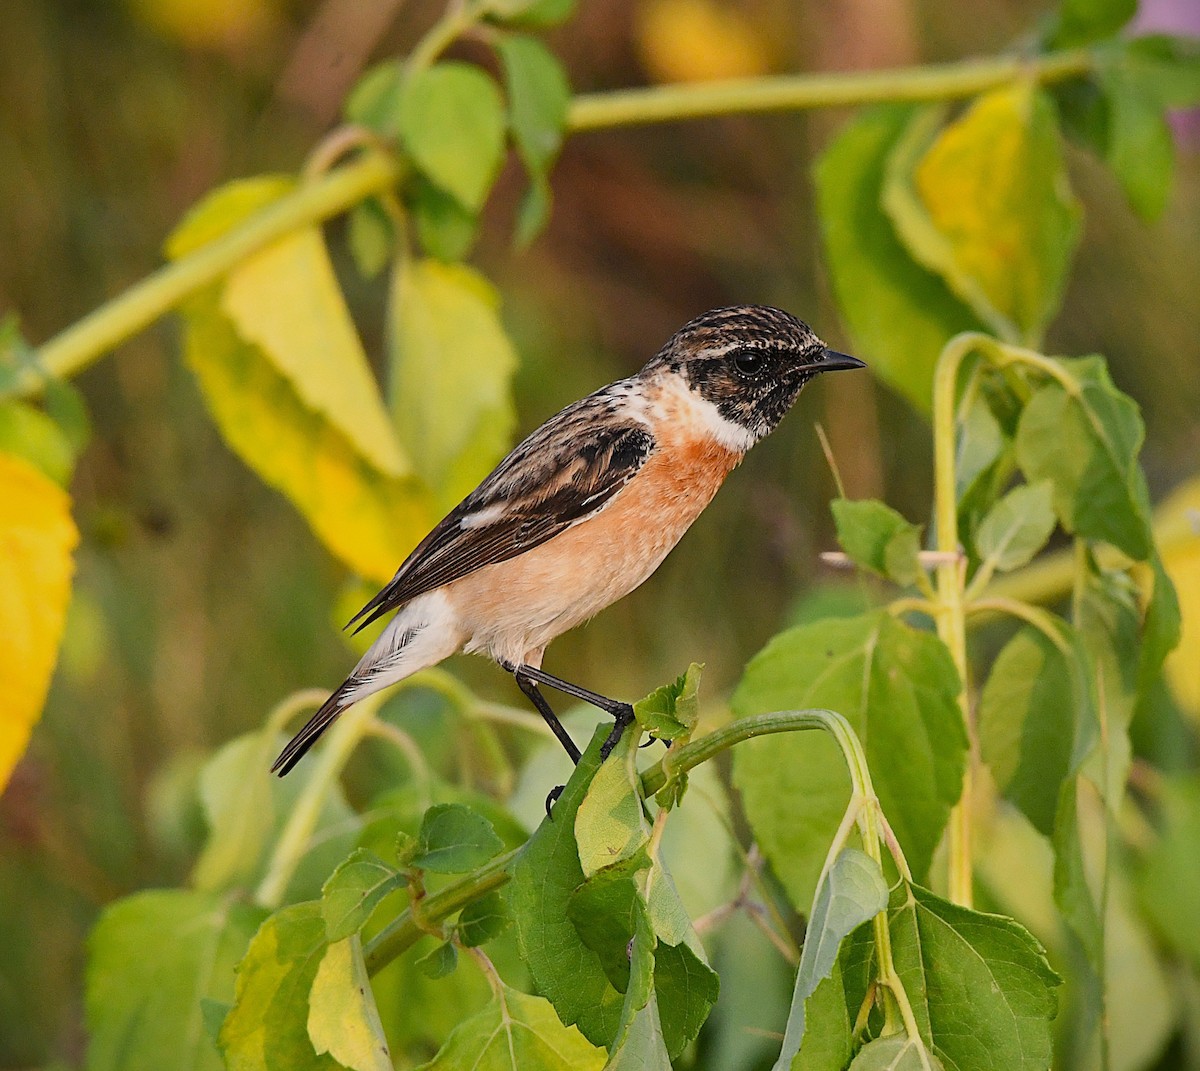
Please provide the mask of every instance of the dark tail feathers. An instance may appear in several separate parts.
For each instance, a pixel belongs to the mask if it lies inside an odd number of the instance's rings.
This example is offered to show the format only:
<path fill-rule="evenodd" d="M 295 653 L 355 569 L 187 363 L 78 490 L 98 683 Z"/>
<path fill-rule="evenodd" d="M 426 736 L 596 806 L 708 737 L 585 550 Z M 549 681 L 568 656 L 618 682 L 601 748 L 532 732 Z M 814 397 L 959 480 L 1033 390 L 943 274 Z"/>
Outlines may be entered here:
<path fill-rule="evenodd" d="M 346 694 L 362 682 L 356 677 L 350 677 L 334 691 L 304 726 L 292 739 L 282 751 L 271 768 L 271 772 L 276 773 L 281 777 L 285 776 L 307 752 L 321 735 L 350 703 L 344 701 Z"/>

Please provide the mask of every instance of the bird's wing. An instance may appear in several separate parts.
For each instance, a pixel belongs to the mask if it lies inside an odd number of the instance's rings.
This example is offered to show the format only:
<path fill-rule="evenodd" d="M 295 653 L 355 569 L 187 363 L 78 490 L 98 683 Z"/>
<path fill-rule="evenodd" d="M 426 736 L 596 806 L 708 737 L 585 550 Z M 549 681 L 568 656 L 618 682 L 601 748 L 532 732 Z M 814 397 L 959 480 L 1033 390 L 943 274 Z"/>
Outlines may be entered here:
<path fill-rule="evenodd" d="M 655 447 L 655 439 L 645 423 L 621 414 L 621 399 L 602 390 L 562 410 L 517 446 L 480 485 L 429 533 L 402 564 L 393 579 L 349 622 L 362 628 L 419 595 L 460 578 L 484 566 L 504 561 L 534 548 L 602 509 L 640 469 Z"/>

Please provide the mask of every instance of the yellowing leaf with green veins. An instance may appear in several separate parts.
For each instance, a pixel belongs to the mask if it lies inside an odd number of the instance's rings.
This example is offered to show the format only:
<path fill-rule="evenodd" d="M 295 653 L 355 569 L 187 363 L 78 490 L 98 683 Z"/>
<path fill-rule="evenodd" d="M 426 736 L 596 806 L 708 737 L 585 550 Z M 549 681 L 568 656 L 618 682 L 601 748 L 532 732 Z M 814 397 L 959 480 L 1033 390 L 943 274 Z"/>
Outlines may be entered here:
<path fill-rule="evenodd" d="M 467 266 L 420 259 L 397 273 L 391 299 L 391 405 L 396 427 L 421 477 L 436 491 L 439 507 L 452 507 L 485 476 L 508 447 L 515 418 L 509 385 L 518 360 L 499 317 L 499 297 L 488 281 Z"/>
<path fill-rule="evenodd" d="M 322 958 L 308 996 L 308 1033 L 316 1053 L 327 1053 L 350 1071 L 391 1071 L 393 1066 L 363 957 L 360 939 L 355 935 L 330 945 Z"/>
<path fill-rule="evenodd" d="M 394 476 L 405 475 L 410 468 L 397 443 L 381 397 L 339 287 L 320 230 L 312 227 L 296 232 L 241 263 L 226 279 L 220 304 L 245 342 L 256 346 L 288 380 L 304 404 L 324 417 L 348 438 L 361 455 L 383 473 Z"/>
<path fill-rule="evenodd" d="M 1035 341 L 1058 306 L 1069 263 L 1080 233 L 1081 209 L 1069 186 L 1054 111 L 1049 99 L 1033 85 L 1019 84 L 991 92 L 977 100 L 961 117 L 941 131 L 925 150 L 931 131 L 910 130 L 907 142 L 898 146 L 884 198 L 885 208 L 909 250 L 920 263 L 942 276 L 953 291 L 1002 337 Z"/>
<path fill-rule="evenodd" d="M 605 1051 L 589 1043 L 576 1028 L 563 1026 L 549 1002 L 500 984 L 495 997 L 482 1011 L 460 1023 L 435 1058 L 421 1067 L 420 1071 L 458 1071 L 467 1067 L 477 1071 L 601 1071 L 606 1061 Z"/>
<path fill-rule="evenodd" d="M 29 463 L 10 454 L 0 453 L 0 636 L 0 681 L 4 682 L 0 698 L 0 789 L 27 746 L 31 729 L 41 714 L 64 628 L 73 570 L 72 553 L 78 541 L 78 533 L 71 516 L 69 495 Z"/>
<path fill-rule="evenodd" d="M 334 1071 L 339 1066 L 328 1054 L 317 1055 L 308 1033 L 308 996 L 326 952 L 325 925 L 318 902 L 303 902 L 286 907 L 267 918 L 255 935 L 237 968 L 234 1002 L 222 1024 L 217 1042 L 227 1067 L 233 1071 L 273 1071 L 282 1067 L 294 1071 Z"/>
<path fill-rule="evenodd" d="M 226 441 L 259 476 L 290 499 L 328 549 L 359 574 L 380 582 L 390 579 L 397 565 L 435 520 L 428 496 L 392 436 L 328 266 L 326 254 L 302 236 L 285 240 L 283 255 L 269 250 L 250 261 L 248 274 L 208 288 L 183 305 L 185 358 L 196 374 L 210 410 Z M 276 201 L 293 187 L 289 180 L 261 178 L 232 184 L 215 192 L 189 213 L 168 244 L 168 253 L 177 258 L 216 238 L 248 216 Z M 330 317 L 321 337 L 336 350 L 317 354 L 309 341 L 292 339 L 280 318 L 286 313 L 304 321 L 306 304 Z M 283 280 L 266 281 L 263 274 L 273 262 Z M 269 310 L 254 307 L 260 297 L 272 306 Z M 341 376 L 347 385 L 330 387 Z"/>
<path fill-rule="evenodd" d="M 839 309 L 853 343 L 853 350 L 869 360 L 872 372 L 901 393 L 920 410 L 927 413 L 931 403 L 933 372 L 940 350 L 952 336 L 962 331 L 983 329 L 982 321 L 950 290 L 941 276 L 919 264 L 898 236 L 882 205 L 888 162 L 910 125 L 926 112 L 912 105 L 890 104 L 862 110 L 839 134 L 815 165 L 814 176 L 824 248 Z"/>

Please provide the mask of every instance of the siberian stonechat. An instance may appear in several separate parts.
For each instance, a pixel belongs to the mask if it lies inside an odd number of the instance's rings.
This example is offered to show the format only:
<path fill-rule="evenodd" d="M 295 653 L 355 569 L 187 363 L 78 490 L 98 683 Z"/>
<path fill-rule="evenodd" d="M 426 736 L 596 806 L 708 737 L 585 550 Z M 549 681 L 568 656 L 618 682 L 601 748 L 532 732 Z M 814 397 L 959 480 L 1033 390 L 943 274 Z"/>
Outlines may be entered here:
<path fill-rule="evenodd" d="M 575 761 L 580 754 L 537 686 L 540 682 L 602 708 L 617 720 L 602 753 L 607 754 L 633 716 L 631 707 L 556 678 L 540 669 L 547 644 L 636 588 L 654 571 L 709 502 L 748 449 L 778 425 L 806 383 L 820 372 L 863 367 L 858 359 L 829 350 L 806 324 L 784 311 L 764 306 L 734 306 L 708 312 L 682 327 L 638 374 L 608 385 L 561 410 L 524 440 L 414 548 L 394 577 L 350 622 L 361 628 L 392 611 L 398 611 L 353 670 L 279 756 L 272 769 L 284 776 L 346 707 L 461 650 L 485 653 L 510 672 Z"/>

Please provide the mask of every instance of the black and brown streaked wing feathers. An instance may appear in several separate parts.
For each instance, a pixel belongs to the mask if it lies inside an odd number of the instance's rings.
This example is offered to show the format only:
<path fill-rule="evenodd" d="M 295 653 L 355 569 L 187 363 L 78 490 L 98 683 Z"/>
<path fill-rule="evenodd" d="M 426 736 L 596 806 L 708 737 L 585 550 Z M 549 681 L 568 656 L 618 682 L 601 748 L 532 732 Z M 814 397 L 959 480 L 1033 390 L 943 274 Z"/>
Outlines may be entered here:
<path fill-rule="evenodd" d="M 481 484 L 422 540 L 401 566 L 395 576 L 350 622 L 363 628 L 417 596 L 461 578 L 485 566 L 508 560 L 536 547 L 603 508 L 640 469 L 656 445 L 652 434 L 642 422 L 617 417 L 621 399 L 608 388 L 573 404 L 545 423 L 514 449 Z"/>

